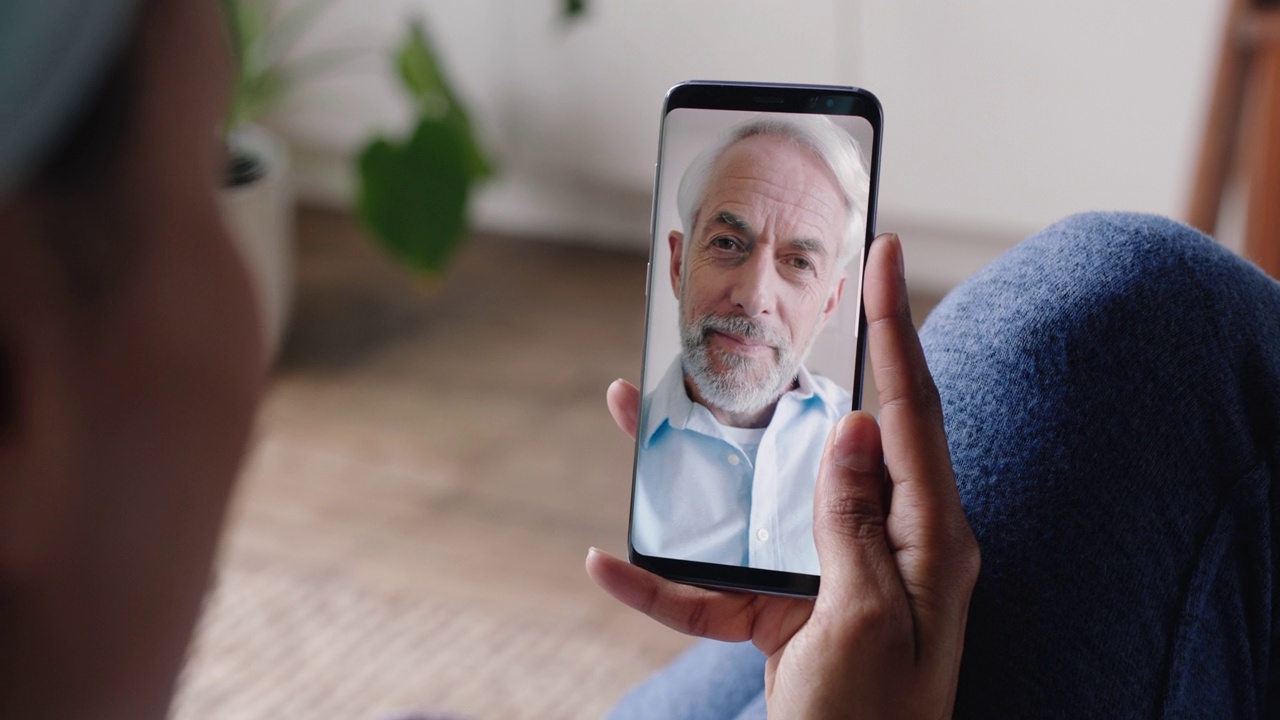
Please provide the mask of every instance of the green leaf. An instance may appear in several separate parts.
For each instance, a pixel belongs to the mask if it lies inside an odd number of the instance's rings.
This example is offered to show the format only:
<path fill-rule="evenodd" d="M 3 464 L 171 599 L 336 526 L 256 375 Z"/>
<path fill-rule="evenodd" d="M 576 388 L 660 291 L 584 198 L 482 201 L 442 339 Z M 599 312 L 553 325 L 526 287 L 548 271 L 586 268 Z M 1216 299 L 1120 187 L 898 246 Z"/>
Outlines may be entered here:
<path fill-rule="evenodd" d="M 275 105 L 288 89 L 289 85 L 283 73 L 275 68 L 253 76 L 242 77 L 231 112 L 230 127 L 234 128 L 241 124 L 263 116 Z"/>
<path fill-rule="evenodd" d="M 287 8 L 270 26 L 270 32 L 264 35 L 260 44 L 259 59 L 264 67 L 270 67 L 279 64 L 321 14 L 334 4 L 334 0 L 303 0 Z"/>
<path fill-rule="evenodd" d="M 265 31 L 267 19 L 266 11 L 259 3 L 246 0 L 222 0 L 221 5 L 227 29 L 235 73 L 235 83 L 224 131 L 230 131 L 246 118 L 248 101 L 245 96 L 248 88 L 254 84 L 259 73 L 254 64 L 254 48 Z"/>
<path fill-rule="evenodd" d="M 233 8 L 231 20 L 235 28 L 234 33 L 239 37 L 241 75 L 257 73 L 259 67 L 257 59 L 258 50 L 268 29 L 270 17 L 269 9 L 264 3 L 251 0 L 233 0 L 229 3 Z"/>
<path fill-rule="evenodd" d="M 422 275 L 437 275 L 443 272 L 464 239 L 466 227 L 466 209 L 471 179 L 466 163 L 465 138 L 461 137 L 453 125 L 438 119 L 422 118 L 408 141 L 401 143 L 382 138 L 375 139 L 365 147 L 358 159 L 359 185 L 356 206 L 361 219 L 388 252 Z"/>
<path fill-rule="evenodd" d="M 476 139 L 471 121 L 465 107 L 446 78 L 422 21 L 417 19 L 411 26 L 408 36 L 396 54 L 396 65 L 405 88 L 416 104 L 419 116 L 438 118 L 452 126 L 462 142 L 469 177 L 474 180 L 482 180 L 492 176 L 493 169 Z"/>
<path fill-rule="evenodd" d="M 332 6 L 336 0 L 299 0 L 280 12 L 275 11 L 279 4 L 276 0 L 219 0 L 227 25 L 236 71 L 235 86 L 225 128 L 227 132 L 244 123 L 259 119 L 269 113 L 298 83 L 335 67 L 347 59 L 355 56 L 354 51 L 332 51 L 303 58 L 286 58 L 298 41 L 323 12 Z"/>
<path fill-rule="evenodd" d="M 396 65 L 404 86 L 420 108 L 431 109 L 448 100 L 448 92 L 437 61 L 427 38 L 423 22 L 416 19 L 412 24 L 408 36 L 396 54 Z"/>
<path fill-rule="evenodd" d="M 238 74 L 242 66 L 246 43 L 245 34 L 240 22 L 239 11 L 239 3 L 235 0 L 221 0 L 220 4 L 228 36 L 233 66 Z"/>

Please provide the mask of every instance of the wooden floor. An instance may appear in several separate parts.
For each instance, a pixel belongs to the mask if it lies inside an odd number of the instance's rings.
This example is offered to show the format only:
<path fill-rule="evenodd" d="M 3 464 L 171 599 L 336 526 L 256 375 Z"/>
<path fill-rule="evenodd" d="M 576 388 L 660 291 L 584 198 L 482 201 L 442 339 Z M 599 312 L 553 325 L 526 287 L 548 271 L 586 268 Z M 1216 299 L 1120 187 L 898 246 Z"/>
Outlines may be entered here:
<path fill-rule="evenodd" d="M 612 602 L 587 579 L 581 564 L 591 544 L 624 556 L 632 445 L 614 426 L 604 406 L 604 390 L 615 377 L 638 378 L 643 317 L 645 257 L 488 237 L 474 237 L 445 282 L 437 288 L 419 288 L 368 244 L 346 215 L 310 209 L 300 214 L 298 290 L 291 328 L 262 410 L 257 442 L 244 470 L 220 569 L 174 714 L 181 719 L 380 718 L 396 712 L 422 711 L 463 718 L 595 718 L 604 713 L 623 691 L 683 649 L 690 641 Z"/>

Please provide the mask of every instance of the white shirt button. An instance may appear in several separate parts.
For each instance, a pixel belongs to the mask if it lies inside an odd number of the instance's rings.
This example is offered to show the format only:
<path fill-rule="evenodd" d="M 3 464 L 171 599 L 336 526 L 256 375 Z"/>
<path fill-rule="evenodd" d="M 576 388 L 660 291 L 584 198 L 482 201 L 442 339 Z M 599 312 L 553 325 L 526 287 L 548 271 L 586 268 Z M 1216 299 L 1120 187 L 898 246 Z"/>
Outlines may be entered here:
<path fill-rule="evenodd" d="M 728 461 L 730 465 L 736 466 L 740 463 L 740 459 L 738 455 L 734 454 L 730 454 L 728 457 Z"/>
<path fill-rule="evenodd" d="M 767 542 L 769 539 L 769 532 L 764 528 L 759 528 L 756 533 L 757 539 L 761 542 Z"/>

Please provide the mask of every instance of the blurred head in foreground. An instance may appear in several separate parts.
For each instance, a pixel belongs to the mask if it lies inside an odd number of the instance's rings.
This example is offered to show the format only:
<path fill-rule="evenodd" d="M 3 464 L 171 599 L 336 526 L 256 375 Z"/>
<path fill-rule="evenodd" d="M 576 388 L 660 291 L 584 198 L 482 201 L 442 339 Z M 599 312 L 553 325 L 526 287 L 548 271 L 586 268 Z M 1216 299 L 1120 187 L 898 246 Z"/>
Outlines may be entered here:
<path fill-rule="evenodd" d="M 215 199 L 224 166 L 219 133 L 232 72 L 218 4 L 207 0 L 6 0 L 0 11 L 0 715 L 18 717 L 163 718 L 207 582 L 230 488 L 244 450 L 265 369 L 257 317 L 247 273 L 221 225 Z"/>

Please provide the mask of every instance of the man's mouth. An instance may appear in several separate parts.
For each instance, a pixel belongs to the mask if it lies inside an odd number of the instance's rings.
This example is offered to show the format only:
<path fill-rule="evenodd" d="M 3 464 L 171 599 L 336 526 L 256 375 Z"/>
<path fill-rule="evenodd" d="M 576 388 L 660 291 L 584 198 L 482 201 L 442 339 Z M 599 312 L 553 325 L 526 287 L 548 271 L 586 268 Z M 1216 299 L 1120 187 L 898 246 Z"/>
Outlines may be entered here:
<path fill-rule="evenodd" d="M 724 349 L 737 354 L 762 354 L 773 351 L 772 346 L 760 341 L 741 334 L 718 330 L 712 330 L 709 334 L 708 341 L 714 341 Z"/>

